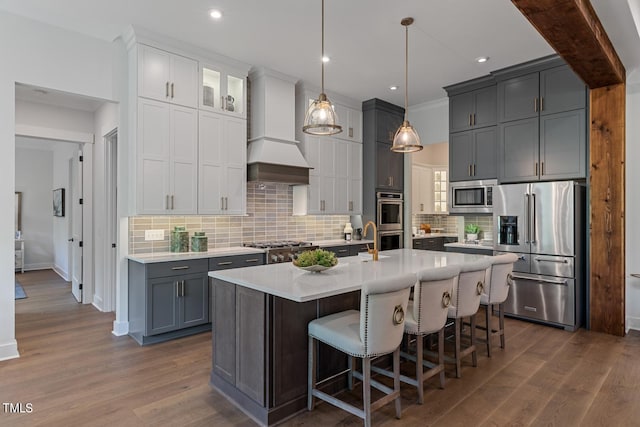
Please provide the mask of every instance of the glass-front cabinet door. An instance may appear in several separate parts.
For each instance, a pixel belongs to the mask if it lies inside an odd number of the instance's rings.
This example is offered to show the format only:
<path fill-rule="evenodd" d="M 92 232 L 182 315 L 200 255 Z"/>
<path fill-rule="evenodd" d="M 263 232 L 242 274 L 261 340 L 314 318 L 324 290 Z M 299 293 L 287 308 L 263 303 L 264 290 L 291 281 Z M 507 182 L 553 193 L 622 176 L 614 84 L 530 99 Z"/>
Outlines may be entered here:
<path fill-rule="evenodd" d="M 200 108 L 233 115 L 241 117 L 246 117 L 246 101 L 245 84 L 246 76 L 242 76 L 242 73 L 231 72 L 223 68 L 209 65 L 205 65 L 201 67 L 201 75 L 202 87 L 200 97 Z"/>

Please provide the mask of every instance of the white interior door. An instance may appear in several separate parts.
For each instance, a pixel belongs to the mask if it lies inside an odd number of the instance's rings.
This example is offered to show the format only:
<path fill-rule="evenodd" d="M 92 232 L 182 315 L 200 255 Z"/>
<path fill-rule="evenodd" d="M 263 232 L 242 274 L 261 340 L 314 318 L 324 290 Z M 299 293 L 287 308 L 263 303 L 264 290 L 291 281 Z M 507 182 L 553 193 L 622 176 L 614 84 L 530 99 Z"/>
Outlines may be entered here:
<path fill-rule="evenodd" d="M 78 151 L 76 157 L 72 163 L 71 190 L 70 204 L 71 210 L 71 227 L 72 233 L 71 242 L 72 246 L 71 253 L 71 261 L 72 293 L 78 302 L 82 302 L 82 293 L 83 275 L 82 260 L 83 256 L 82 239 L 83 224 L 82 221 L 82 197 L 83 192 L 82 185 L 82 152 Z"/>

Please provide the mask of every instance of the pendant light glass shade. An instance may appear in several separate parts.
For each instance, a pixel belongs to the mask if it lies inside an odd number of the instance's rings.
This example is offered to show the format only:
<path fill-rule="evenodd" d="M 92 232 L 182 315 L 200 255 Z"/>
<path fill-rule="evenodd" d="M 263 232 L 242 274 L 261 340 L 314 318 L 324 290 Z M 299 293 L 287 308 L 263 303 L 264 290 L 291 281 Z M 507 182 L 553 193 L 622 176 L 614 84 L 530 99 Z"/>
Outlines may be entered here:
<path fill-rule="evenodd" d="M 306 112 L 303 127 L 303 132 L 314 135 L 324 136 L 336 134 L 342 132 L 342 127 L 337 124 L 338 119 L 333 106 L 324 92 L 324 59 L 321 62 L 321 92 L 316 100 L 309 106 Z M 325 58 L 324 47 L 324 0 L 322 0 L 322 54 L 321 58 Z"/>
<path fill-rule="evenodd" d="M 410 124 L 408 120 L 408 26 L 412 24 L 414 20 L 410 17 L 402 19 L 401 23 L 405 28 L 406 39 L 405 50 L 405 111 L 404 120 L 402 124 L 395 133 L 391 150 L 395 152 L 406 153 L 419 151 L 423 149 L 418 133 Z"/>

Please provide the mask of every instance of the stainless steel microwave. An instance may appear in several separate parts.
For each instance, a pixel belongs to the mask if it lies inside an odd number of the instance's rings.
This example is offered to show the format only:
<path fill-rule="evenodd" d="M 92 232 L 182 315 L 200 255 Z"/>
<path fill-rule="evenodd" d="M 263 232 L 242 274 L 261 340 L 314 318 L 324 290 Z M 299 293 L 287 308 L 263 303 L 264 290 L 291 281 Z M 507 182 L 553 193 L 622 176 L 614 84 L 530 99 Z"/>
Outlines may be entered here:
<path fill-rule="evenodd" d="M 449 186 L 449 212 L 454 214 L 481 213 L 492 213 L 493 209 L 493 189 L 497 184 L 497 180 L 481 180 L 477 181 L 472 181 L 452 182 Z"/>

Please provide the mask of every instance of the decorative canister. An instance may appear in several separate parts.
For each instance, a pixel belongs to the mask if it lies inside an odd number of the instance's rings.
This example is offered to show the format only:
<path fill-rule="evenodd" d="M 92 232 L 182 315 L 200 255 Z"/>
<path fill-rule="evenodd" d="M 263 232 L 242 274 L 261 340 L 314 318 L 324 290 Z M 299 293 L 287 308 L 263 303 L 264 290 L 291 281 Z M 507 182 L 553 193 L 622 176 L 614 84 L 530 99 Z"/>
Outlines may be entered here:
<path fill-rule="evenodd" d="M 172 232 L 171 230 L 170 249 L 171 252 L 189 252 L 189 233 L 184 226 L 176 226 Z"/>
<path fill-rule="evenodd" d="M 196 252 L 206 252 L 208 249 L 208 239 L 204 231 L 196 231 L 191 238 L 191 251 Z"/>

